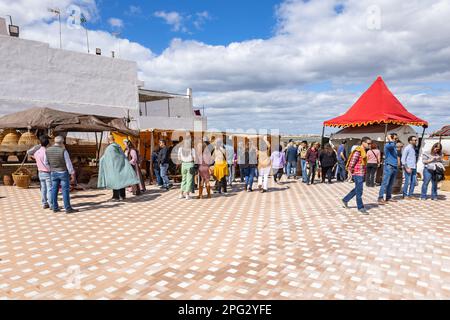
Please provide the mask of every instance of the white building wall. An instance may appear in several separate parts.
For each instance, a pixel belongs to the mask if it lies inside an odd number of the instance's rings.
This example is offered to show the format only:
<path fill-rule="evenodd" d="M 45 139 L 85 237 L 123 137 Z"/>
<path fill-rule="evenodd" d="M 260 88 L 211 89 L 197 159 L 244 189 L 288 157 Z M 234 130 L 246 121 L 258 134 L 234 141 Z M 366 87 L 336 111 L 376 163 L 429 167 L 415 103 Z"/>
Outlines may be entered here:
<path fill-rule="evenodd" d="M 207 117 L 195 116 L 192 104 L 192 100 L 188 97 L 174 97 L 174 98 L 144 103 L 140 103 L 140 108 L 141 116 L 139 119 L 139 125 L 142 130 L 149 129 L 170 129 L 174 130 L 178 129 L 191 130 L 206 130 L 207 126 Z"/>
<path fill-rule="evenodd" d="M 0 35 L 0 115 L 11 113 L 34 107 L 46 107 L 75 112 L 117 116 L 126 116 L 128 109 L 136 118 L 138 114 L 138 89 L 137 66 L 135 62 L 127 61 L 108 57 L 50 48 L 49 44 Z"/>

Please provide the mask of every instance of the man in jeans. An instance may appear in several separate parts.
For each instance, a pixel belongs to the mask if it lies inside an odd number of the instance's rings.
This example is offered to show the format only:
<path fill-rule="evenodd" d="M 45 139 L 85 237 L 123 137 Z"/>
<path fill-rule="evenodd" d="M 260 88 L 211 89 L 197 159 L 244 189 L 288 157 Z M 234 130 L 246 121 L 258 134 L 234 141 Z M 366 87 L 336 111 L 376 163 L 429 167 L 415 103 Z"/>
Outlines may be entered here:
<path fill-rule="evenodd" d="M 398 137 L 396 133 L 390 133 L 387 137 L 387 142 L 384 148 L 384 157 L 385 155 L 384 166 L 383 177 L 378 199 L 378 204 L 384 204 L 388 201 L 392 201 L 392 190 L 398 168 L 398 156 L 397 151 L 396 144 Z M 386 195 L 386 199 L 384 199 L 384 195 Z"/>
<path fill-rule="evenodd" d="M 47 209 L 51 207 L 51 177 L 50 168 L 46 164 L 46 149 L 49 144 L 49 137 L 46 135 L 39 136 L 40 144 L 27 151 L 27 154 L 35 159 L 38 170 L 38 176 L 40 181 L 41 197 L 43 209 Z"/>
<path fill-rule="evenodd" d="M 345 146 L 346 144 L 346 140 L 343 140 L 341 144 L 339 146 L 337 152 L 337 159 L 338 163 L 337 172 L 337 180 L 342 182 L 346 181 L 346 166 L 347 158 Z"/>
<path fill-rule="evenodd" d="M 170 153 L 165 140 L 160 140 L 159 144 L 160 148 L 160 150 L 158 154 L 158 164 L 160 168 L 160 174 L 163 182 L 163 186 L 160 188 L 163 189 L 169 190 L 170 186 L 170 182 L 168 177 L 168 173 L 169 163 Z"/>
<path fill-rule="evenodd" d="M 160 173 L 160 168 L 158 164 L 158 151 L 154 151 L 152 154 L 153 171 L 156 179 L 156 182 L 160 187 L 163 186 L 163 182 Z"/>
<path fill-rule="evenodd" d="M 66 214 L 74 213 L 79 211 L 72 208 L 70 202 L 70 178 L 74 179 L 74 170 L 68 153 L 64 146 L 64 137 L 58 135 L 55 139 L 55 144 L 51 147 L 47 148 L 46 153 L 46 165 L 50 168 L 52 187 L 51 200 L 52 208 L 55 213 L 60 211 L 58 204 L 58 195 L 59 187 L 61 186 L 65 211 Z"/>
<path fill-rule="evenodd" d="M 302 173 L 302 182 L 307 184 L 308 180 L 307 163 L 306 156 L 308 148 L 308 144 L 307 141 L 302 141 L 298 152 L 300 157 Z"/>
<path fill-rule="evenodd" d="M 414 199 L 412 198 L 416 182 L 416 174 L 417 176 L 416 163 L 417 159 L 416 154 L 417 136 L 410 136 L 408 139 L 409 144 L 403 150 L 401 158 L 401 163 L 403 167 L 404 174 L 405 180 L 403 190 L 403 198 L 409 200 Z"/>
<path fill-rule="evenodd" d="M 228 168 L 229 176 L 228 174 L 227 181 L 228 185 L 231 186 L 234 181 L 235 177 L 236 158 L 236 154 L 235 154 L 233 145 L 231 140 L 228 142 L 231 144 L 225 144 L 226 157 Z"/>
<path fill-rule="evenodd" d="M 365 172 L 366 174 L 367 156 L 366 152 L 372 143 L 370 137 L 363 137 L 361 141 L 361 145 L 356 148 L 350 155 L 350 160 L 348 166 L 348 171 L 352 176 L 355 183 L 355 186 L 342 200 L 344 208 L 348 208 L 348 203 L 352 198 L 356 196 L 357 207 L 359 212 L 363 214 L 368 214 L 365 208 L 362 199 L 364 182 Z"/>
<path fill-rule="evenodd" d="M 289 144 L 287 149 L 286 152 L 287 170 L 286 174 L 288 179 L 292 177 L 290 176 L 296 177 L 297 161 L 297 157 L 298 149 L 296 145 L 294 144 L 293 139 L 289 140 Z"/>

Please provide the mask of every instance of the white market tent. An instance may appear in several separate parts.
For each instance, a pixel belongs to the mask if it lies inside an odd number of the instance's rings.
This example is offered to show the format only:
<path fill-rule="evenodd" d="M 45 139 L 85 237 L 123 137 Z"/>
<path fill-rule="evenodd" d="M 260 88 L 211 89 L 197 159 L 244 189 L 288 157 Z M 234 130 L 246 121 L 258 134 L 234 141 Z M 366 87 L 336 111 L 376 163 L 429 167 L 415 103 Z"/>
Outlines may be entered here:
<path fill-rule="evenodd" d="M 343 140 L 347 141 L 349 147 L 355 144 L 359 144 L 360 139 L 365 136 L 369 137 L 380 145 L 384 145 L 385 133 L 386 128 L 384 124 L 380 124 L 378 125 L 372 125 L 361 127 L 348 127 L 341 130 L 335 133 L 330 135 L 330 143 L 333 145 L 339 145 Z M 408 125 L 401 125 L 389 124 L 387 130 L 388 133 L 393 132 L 397 133 L 400 141 L 406 144 L 409 136 L 413 135 L 417 135 L 416 131 L 412 127 Z"/>

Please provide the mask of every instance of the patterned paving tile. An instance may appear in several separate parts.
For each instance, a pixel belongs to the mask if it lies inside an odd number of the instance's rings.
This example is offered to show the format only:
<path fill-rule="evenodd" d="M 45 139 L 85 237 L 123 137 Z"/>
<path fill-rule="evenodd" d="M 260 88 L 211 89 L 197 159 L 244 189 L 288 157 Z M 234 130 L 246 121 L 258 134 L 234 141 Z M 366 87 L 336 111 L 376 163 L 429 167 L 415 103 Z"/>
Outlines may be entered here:
<path fill-rule="evenodd" d="M 215 196 L 211 199 L 180 200 L 176 189 L 163 193 L 152 187 L 146 195 L 117 204 L 109 203 L 110 193 L 105 191 L 74 192 L 72 202 L 81 211 L 72 216 L 40 209 L 38 188 L 22 189 L 0 186 L 0 299 L 409 299 L 450 299 L 450 194 L 442 193 L 440 201 L 401 201 L 383 206 L 376 205 L 377 189 L 365 190 L 364 201 L 370 207 L 369 216 L 359 215 L 355 208 L 348 210 L 340 207 L 340 199 L 353 186 L 349 183 L 310 186 L 287 180 L 282 186 L 271 184 L 270 192 L 264 194 L 241 192 L 239 183 L 227 196 Z"/>

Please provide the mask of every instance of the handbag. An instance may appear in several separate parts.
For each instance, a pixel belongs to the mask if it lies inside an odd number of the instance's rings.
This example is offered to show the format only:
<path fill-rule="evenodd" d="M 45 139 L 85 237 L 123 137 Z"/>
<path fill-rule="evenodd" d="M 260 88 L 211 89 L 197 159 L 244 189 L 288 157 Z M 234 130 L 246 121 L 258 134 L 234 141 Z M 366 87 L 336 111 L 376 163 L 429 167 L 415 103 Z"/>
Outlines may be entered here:
<path fill-rule="evenodd" d="M 445 178 L 444 169 L 442 167 L 438 166 L 436 166 L 436 169 L 434 171 L 434 175 L 435 181 L 439 182 L 445 180 Z"/>

